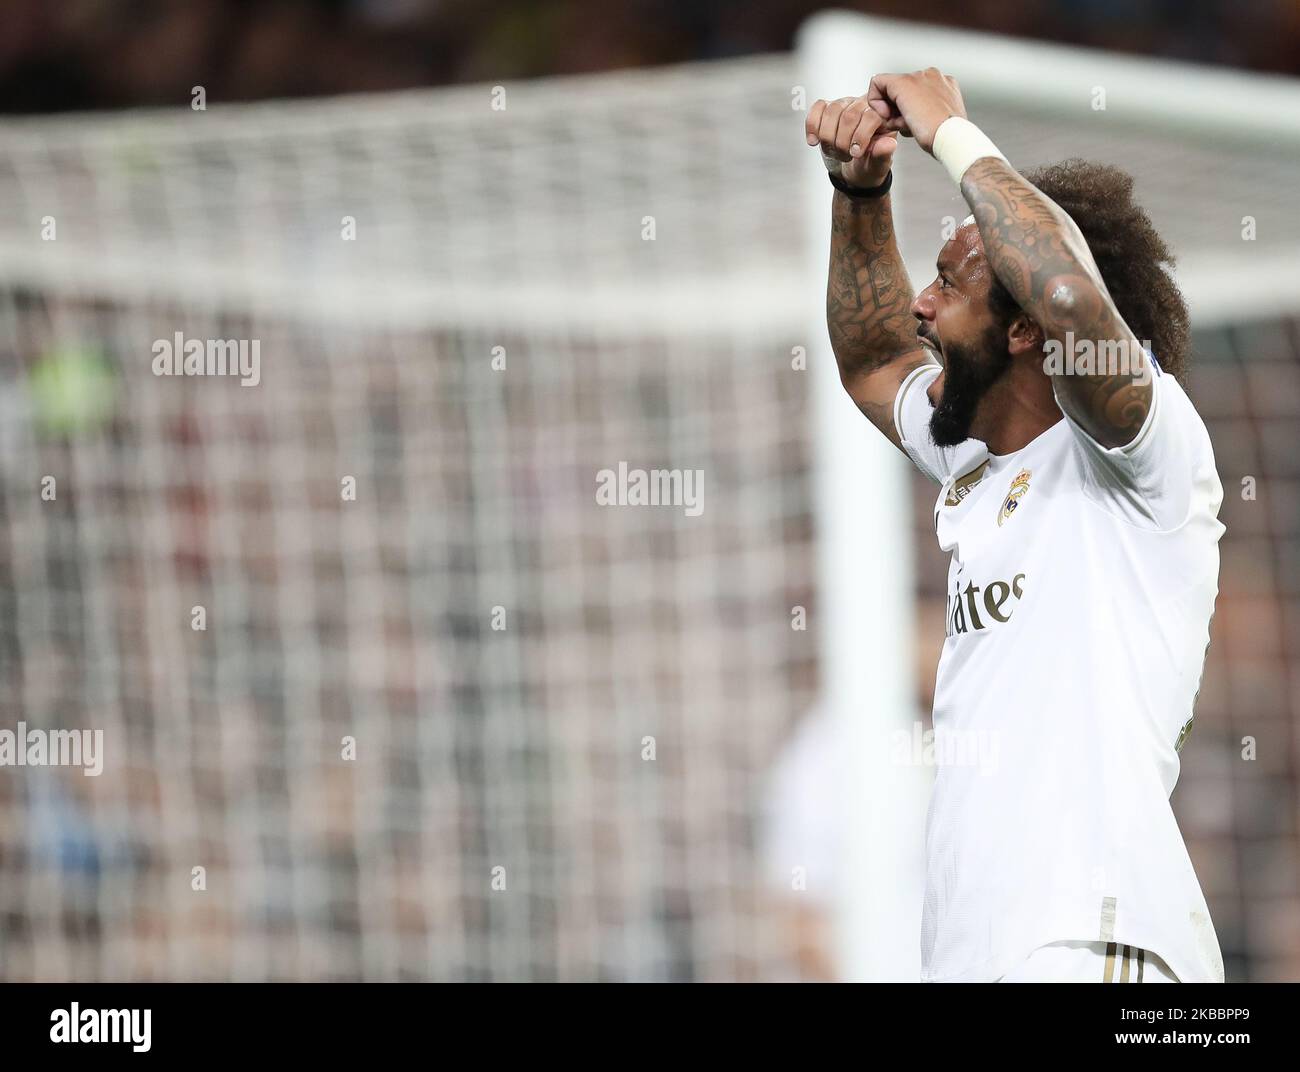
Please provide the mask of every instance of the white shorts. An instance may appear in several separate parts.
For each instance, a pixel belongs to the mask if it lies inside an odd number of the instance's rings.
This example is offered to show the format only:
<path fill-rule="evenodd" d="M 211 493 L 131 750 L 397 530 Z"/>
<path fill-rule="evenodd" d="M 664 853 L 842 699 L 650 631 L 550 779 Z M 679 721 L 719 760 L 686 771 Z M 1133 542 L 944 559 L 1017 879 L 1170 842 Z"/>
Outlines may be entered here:
<path fill-rule="evenodd" d="M 1053 943 L 1039 948 L 1017 966 L 999 978 L 997 982 L 1115 982 L 1132 983 L 1179 982 L 1162 958 L 1148 951 L 1117 943 L 1072 941 Z"/>

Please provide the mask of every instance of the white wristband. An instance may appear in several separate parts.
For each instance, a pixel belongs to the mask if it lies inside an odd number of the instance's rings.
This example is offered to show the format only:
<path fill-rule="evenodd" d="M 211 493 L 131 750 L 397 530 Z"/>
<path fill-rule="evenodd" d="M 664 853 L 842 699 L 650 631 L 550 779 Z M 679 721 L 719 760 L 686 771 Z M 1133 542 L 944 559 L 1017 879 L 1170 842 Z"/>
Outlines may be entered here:
<path fill-rule="evenodd" d="M 959 184 L 966 170 L 979 158 L 994 157 L 1006 161 L 1005 157 L 988 137 L 974 124 L 962 117 L 950 116 L 937 129 L 933 143 L 933 156 L 944 166 L 955 183 Z"/>

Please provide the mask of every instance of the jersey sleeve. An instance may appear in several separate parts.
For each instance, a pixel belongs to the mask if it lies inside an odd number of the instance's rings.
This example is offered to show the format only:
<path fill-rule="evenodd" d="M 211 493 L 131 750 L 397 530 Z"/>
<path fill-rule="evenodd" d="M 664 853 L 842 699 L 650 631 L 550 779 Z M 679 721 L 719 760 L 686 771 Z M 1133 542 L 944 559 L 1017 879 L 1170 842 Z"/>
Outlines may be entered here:
<path fill-rule="evenodd" d="M 951 476 L 955 457 L 959 448 L 942 448 L 935 444 L 930 434 L 930 419 L 934 410 L 926 391 L 942 370 L 938 364 L 925 364 L 915 369 L 904 379 L 895 397 L 893 415 L 900 441 L 907 455 L 920 470 L 937 483 L 942 483 Z"/>
<path fill-rule="evenodd" d="M 1189 516 L 1199 485 L 1217 484 L 1208 434 L 1193 405 L 1176 381 L 1154 363 L 1152 402 L 1141 429 L 1131 443 L 1117 447 L 1103 447 L 1061 407 L 1071 431 L 1083 472 L 1085 494 L 1109 510 L 1140 526 L 1165 531 L 1179 527 Z"/>

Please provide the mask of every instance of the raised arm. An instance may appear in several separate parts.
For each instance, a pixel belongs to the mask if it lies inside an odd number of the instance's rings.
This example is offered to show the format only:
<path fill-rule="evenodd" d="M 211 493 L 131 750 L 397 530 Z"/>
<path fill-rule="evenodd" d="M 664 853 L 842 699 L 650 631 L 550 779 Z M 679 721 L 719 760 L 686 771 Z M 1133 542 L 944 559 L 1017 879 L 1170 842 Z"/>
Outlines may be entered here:
<path fill-rule="evenodd" d="M 891 412 L 899 386 L 910 371 L 933 360 L 918 344 L 915 319 L 909 311 L 914 295 L 895 240 L 889 196 L 851 197 L 836 188 L 832 202 L 832 229 L 827 294 L 828 330 L 843 385 L 858 407 L 896 446 L 900 443 Z M 837 175 L 848 186 L 860 191 L 880 186 L 888 178 L 897 141 L 892 134 L 879 134 L 880 119 L 863 97 L 816 102 L 809 112 L 807 130 L 809 145 L 820 145 L 823 155 L 841 163 Z"/>
<path fill-rule="evenodd" d="M 1056 374 L 1053 378 L 1058 404 L 1103 447 L 1129 445 L 1143 426 L 1153 395 L 1152 379 L 1141 345 L 1118 313 L 1083 237 L 1068 215 L 997 156 L 976 159 L 962 175 L 961 189 L 974 215 L 987 257 L 998 279 L 1020 306 L 1040 325 L 1046 338 L 1062 343 L 1090 341 L 1097 354 L 1115 354 L 1127 358 L 1114 372 Z"/>
<path fill-rule="evenodd" d="M 1092 352 L 1124 358 L 1094 375 L 1083 374 L 1064 362 L 1062 372 L 1048 367 L 1059 406 L 1105 448 L 1130 444 L 1144 423 L 1153 395 L 1151 371 L 1140 344 L 1119 314 L 1077 226 L 1063 210 L 1016 172 L 982 133 L 967 121 L 957 82 L 933 67 L 909 75 L 883 74 L 873 77 L 868 95 L 870 106 L 881 117 L 883 128 L 911 136 L 950 170 L 972 210 L 987 258 L 997 278 L 1024 312 L 1040 326 L 1045 338 L 1067 347 L 1072 343 L 1090 343 Z"/>

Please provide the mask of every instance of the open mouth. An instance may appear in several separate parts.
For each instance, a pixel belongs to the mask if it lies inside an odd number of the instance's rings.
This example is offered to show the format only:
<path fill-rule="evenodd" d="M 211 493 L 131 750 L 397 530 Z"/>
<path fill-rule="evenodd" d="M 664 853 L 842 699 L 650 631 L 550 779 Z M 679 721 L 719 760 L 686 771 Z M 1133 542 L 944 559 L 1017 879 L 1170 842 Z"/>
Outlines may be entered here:
<path fill-rule="evenodd" d="M 929 350 L 942 359 L 942 350 L 937 344 L 927 337 L 918 333 L 918 340 L 923 347 Z"/>

